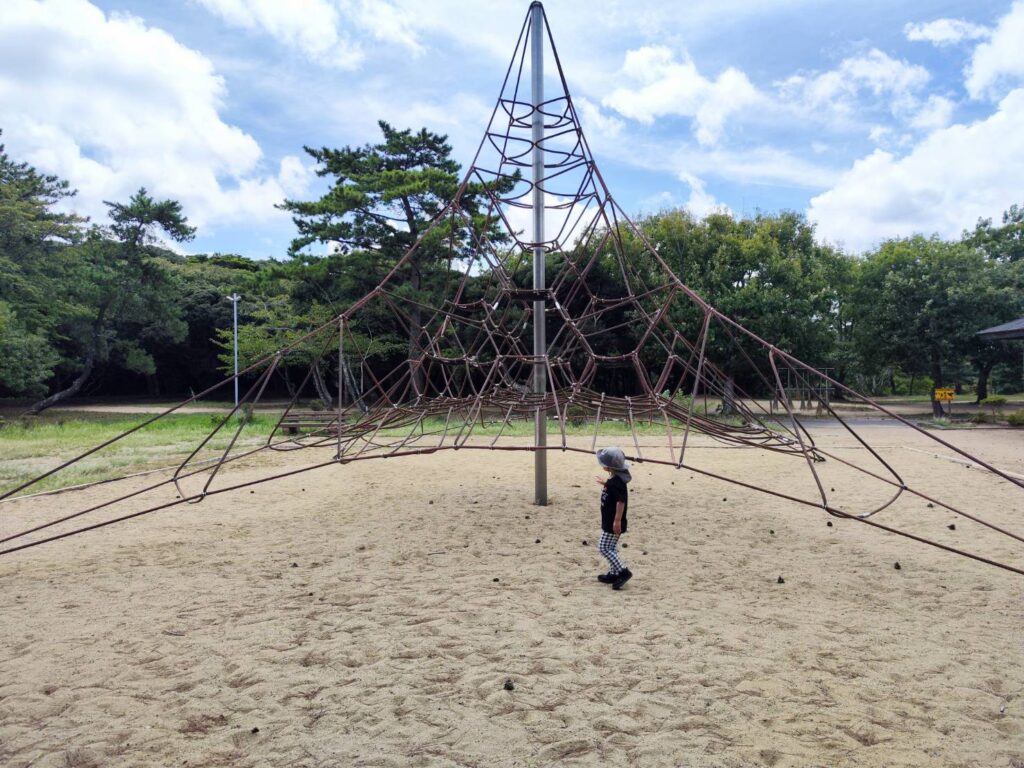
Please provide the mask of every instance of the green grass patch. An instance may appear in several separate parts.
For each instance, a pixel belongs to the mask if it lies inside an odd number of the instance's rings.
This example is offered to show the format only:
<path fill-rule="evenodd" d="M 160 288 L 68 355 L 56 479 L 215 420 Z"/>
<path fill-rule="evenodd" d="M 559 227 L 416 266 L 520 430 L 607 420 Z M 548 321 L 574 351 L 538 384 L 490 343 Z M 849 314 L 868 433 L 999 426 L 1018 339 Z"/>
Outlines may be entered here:
<path fill-rule="evenodd" d="M 68 419 L 65 414 L 54 414 L 43 418 L 18 419 L 0 424 L 0 490 L 12 488 L 142 423 L 146 417 L 103 414 L 78 415 Z M 97 481 L 181 462 L 218 425 L 224 416 L 213 414 L 170 414 L 115 442 L 26 490 L 29 493 Z M 236 444 L 238 448 L 252 447 L 266 439 L 276 421 L 276 417 L 257 414 L 245 424 Z M 195 458 L 201 460 L 218 455 L 227 446 L 239 424 L 238 419 L 232 419 L 210 441 Z"/>
<path fill-rule="evenodd" d="M 84 412 L 72 414 L 65 412 L 27 419 L 13 419 L 0 424 L 0 492 L 11 489 L 121 434 L 145 421 L 146 416 Z M 115 478 L 126 474 L 175 465 L 183 461 L 222 420 L 224 415 L 201 413 L 167 415 L 28 488 L 23 493 L 31 493 Z M 534 432 L 533 419 L 513 420 L 503 428 L 500 421 L 488 420 L 472 424 L 472 436 L 531 438 Z M 255 447 L 265 442 L 277 421 L 278 415 L 257 413 L 246 422 L 233 451 Z M 240 422 L 234 418 L 207 443 L 193 461 L 199 461 L 220 456 Z M 430 418 L 421 424 L 381 429 L 378 437 L 405 437 L 413 429 L 436 435 L 445 432 L 444 418 Z M 629 443 L 633 431 L 627 420 L 601 420 L 599 434 L 607 442 Z M 592 437 L 595 423 L 578 417 L 565 423 L 566 435 Z M 666 432 L 664 421 L 635 421 L 636 432 L 642 436 L 663 436 Z M 547 429 L 551 442 L 559 439 L 563 428 L 557 419 L 548 419 Z M 462 418 L 454 416 L 448 427 L 448 440 L 454 440 L 459 433 Z M 714 421 L 738 426 L 743 423 L 739 418 L 715 416 Z M 687 427 L 684 421 L 670 420 L 672 432 L 678 434 Z"/>

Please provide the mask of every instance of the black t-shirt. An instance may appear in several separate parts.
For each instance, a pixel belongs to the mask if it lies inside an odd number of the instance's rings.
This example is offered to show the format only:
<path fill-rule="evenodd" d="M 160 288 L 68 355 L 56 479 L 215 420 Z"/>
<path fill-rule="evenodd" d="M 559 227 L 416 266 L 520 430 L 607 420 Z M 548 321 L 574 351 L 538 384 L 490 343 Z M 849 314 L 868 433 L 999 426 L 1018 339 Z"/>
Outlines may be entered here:
<path fill-rule="evenodd" d="M 601 496 L 601 508 L 602 530 L 609 533 L 613 533 L 613 526 L 615 518 L 617 502 L 621 501 L 625 504 L 621 524 L 621 533 L 625 533 L 627 529 L 628 497 L 628 489 L 626 484 L 618 475 L 613 475 L 605 484 Z"/>

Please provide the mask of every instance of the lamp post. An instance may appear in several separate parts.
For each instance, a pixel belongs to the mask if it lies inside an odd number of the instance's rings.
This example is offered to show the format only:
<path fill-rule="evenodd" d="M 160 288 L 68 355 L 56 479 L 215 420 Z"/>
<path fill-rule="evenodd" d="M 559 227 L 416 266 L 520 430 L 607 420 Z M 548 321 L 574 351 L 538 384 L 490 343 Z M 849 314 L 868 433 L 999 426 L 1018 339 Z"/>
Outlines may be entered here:
<path fill-rule="evenodd" d="M 233 306 L 233 353 L 234 375 L 234 404 L 237 409 L 239 401 L 238 364 L 238 302 L 241 298 L 236 292 L 231 295 L 224 298 L 232 302 Z"/>

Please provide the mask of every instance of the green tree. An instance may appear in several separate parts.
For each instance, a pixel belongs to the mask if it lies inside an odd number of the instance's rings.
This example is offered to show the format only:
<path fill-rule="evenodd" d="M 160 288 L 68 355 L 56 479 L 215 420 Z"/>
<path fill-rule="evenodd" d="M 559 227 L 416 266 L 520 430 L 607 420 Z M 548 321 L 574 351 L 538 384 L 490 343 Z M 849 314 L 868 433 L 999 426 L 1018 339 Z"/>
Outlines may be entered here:
<path fill-rule="evenodd" d="M 1024 206 L 1014 204 L 1001 215 L 1002 226 L 995 226 L 991 218 L 979 219 L 973 232 L 964 232 L 963 239 L 965 243 L 984 252 L 988 258 L 1005 262 L 1017 262 L 1024 261 Z"/>
<path fill-rule="evenodd" d="M 943 415 L 941 403 L 934 398 L 935 389 L 956 381 L 953 375 L 972 354 L 977 354 L 980 343 L 974 334 L 991 322 L 993 307 L 1000 302 L 1005 290 L 996 279 L 996 265 L 978 250 L 962 243 L 948 243 L 936 237 L 915 236 L 887 241 L 877 251 L 866 256 L 857 289 L 856 334 L 859 351 L 869 366 L 896 365 L 906 373 L 931 376 L 933 413 L 937 416 Z"/>
<path fill-rule="evenodd" d="M 1013 204 L 1002 216 L 1002 226 L 993 226 L 991 219 L 981 219 L 973 232 L 964 232 L 963 243 L 974 249 L 992 264 L 993 289 L 984 316 L 978 318 L 979 329 L 992 325 L 998 325 L 1020 317 L 1024 312 L 1024 208 Z M 971 361 L 978 373 L 977 398 L 978 402 L 988 397 L 988 382 L 993 369 L 1000 364 L 1016 366 L 1019 361 L 1019 346 L 1002 342 L 983 342 L 978 340 L 971 353 Z"/>
<path fill-rule="evenodd" d="M 852 268 L 849 258 L 815 241 L 813 226 L 800 214 L 789 212 L 738 219 L 727 213 L 712 213 L 700 221 L 683 209 L 659 213 L 641 221 L 641 228 L 665 261 L 682 281 L 718 310 L 772 344 L 819 368 L 835 361 L 834 354 L 841 332 L 848 333 L 845 302 Z M 708 358 L 723 370 L 726 412 L 737 378 L 755 392 L 774 385 L 762 348 L 744 335 L 713 326 L 706 347 Z M 679 302 L 671 318 L 692 340 L 698 336 L 703 317 L 697 307 L 686 302 Z"/>
<path fill-rule="evenodd" d="M 53 266 L 60 268 L 55 277 L 63 298 L 56 330 L 61 339 L 66 377 L 73 377 L 67 385 L 32 405 L 27 413 L 35 414 L 79 393 L 92 375 L 98 363 L 114 360 L 127 370 L 148 375 L 156 374 L 155 363 L 149 349 L 162 343 L 181 341 L 186 332 L 167 264 L 171 254 L 154 244 L 158 230 L 177 242 L 190 240 L 194 232 L 180 212 L 180 206 L 170 201 L 155 202 L 141 188 L 127 204 L 107 203 L 113 223 L 109 229 L 94 227 L 83 242 L 64 251 L 60 260 Z"/>
<path fill-rule="evenodd" d="M 398 130 L 382 120 L 378 123 L 384 141 L 359 147 L 304 149 L 318 164 L 317 175 L 332 178 L 330 189 L 319 200 L 305 202 L 287 199 L 280 207 L 290 212 L 300 235 L 293 241 L 289 253 L 299 257 L 311 243 L 340 243 L 345 254 L 324 259 L 328 275 L 318 268 L 319 258 L 306 256 L 305 261 L 316 274 L 319 295 L 308 299 L 342 308 L 372 290 L 421 237 L 459 189 L 458 163 L 452 159 L 447 137 L 427 131 Z M 447 243 L 465 244 L 470 235 L 459 227 L 454 231 L 440 221 L 434 237 L 422 242 L 393 282 L 396 295 L 405 301 L 409 358 L 415 357 L 422 344 L 422 305 L 437 297 L 449 268 Z M 469 184 L 462 194 L 461 206 L 477 231 L 484 225 L 480 207 L 486 192 L 482 184 Z M 423 390 L 422 372 L 413 365 L 413 389 L 416 394 Z M 492 242 L 503 240 L 496 226 L 489 232 Z M 514 180 L 503 181 L 501 189 L 511 188 Z M 392 333 L 402 334 L 396 326 Z"/>
<path fill-rule="evenodd" d="M 0 144 L 0 393 L 15 395 L 38 395 L 45 391 L 45 383 L 51 376 L 60 359 L 51 339 L 55 326 L 55 317 L 63 300 L 63 289 L 54 279 L 54 264 L 67 245 L 81 240 L 85 221 L 81 217 L 56 210 L 57 206 L 75 194 L 67 182 L 55 176 L 40 174 L 27 163 L 14 161 Z"/>

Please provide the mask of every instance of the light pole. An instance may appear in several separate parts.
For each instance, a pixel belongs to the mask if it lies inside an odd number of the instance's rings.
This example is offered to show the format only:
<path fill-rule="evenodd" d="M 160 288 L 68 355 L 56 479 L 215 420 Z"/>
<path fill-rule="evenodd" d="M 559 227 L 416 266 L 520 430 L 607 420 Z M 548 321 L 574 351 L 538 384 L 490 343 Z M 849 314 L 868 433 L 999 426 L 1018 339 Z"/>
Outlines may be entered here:
<path fill-rule="evenodd" d="M 238 364 L 238 302 L 241 298 L 236 292 L 231 295 L 224 298 L 232 302 L 233 306 L 233 352 L 234 374 L 234 404 L 237 409 L 239 401 Z"/>

